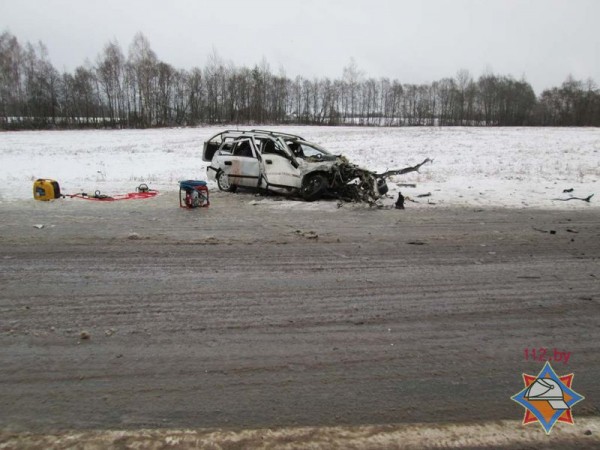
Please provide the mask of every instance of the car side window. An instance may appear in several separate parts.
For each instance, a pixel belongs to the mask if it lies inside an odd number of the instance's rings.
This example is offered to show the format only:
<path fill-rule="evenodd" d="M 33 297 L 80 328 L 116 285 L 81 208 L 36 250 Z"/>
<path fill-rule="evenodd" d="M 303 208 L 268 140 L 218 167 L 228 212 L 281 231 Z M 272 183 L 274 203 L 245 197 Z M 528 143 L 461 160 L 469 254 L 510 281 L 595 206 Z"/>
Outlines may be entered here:
<path fill-rule="evenodd" d="M 273 141 L 269 140 L 268 140 L 262 144 L 262 153 L 265 154 L 274 154 L 275 152 L 275 146 Z"/>
<path fill-rule="evenodd" d="M 227 153 L 231 153 L 235 143 L 231 138 L 225 138 L 225 139 L 222 143 L 220 149 L 223 152 Z"/>
<path fill-rule="evenodd" d="M 305 157 L 313 157 L 323 156 L 323 152 L 313 147 L 303 143 L 304 144 L 298 144 L 300 149 L 300 151 L 304 156 Z"/>
<path fill-rule="evenodd" d="M 269 139 L 264 142 L 262 148 L 262 154 L 276 154 L 285 158 L 289 157 L 288 156 L 285 151 L 281 148 L 281 145 L 277 142 Z"/>
<path fill-rule="evenodd" d="M 242 140 L 244 141 L 238 141 L 235 148 L 234 147 L 233 154 L 234 156 L 247 157 L 254 157 L 254 156 L 250 143 L 250 141 L 246 140 Z"/>

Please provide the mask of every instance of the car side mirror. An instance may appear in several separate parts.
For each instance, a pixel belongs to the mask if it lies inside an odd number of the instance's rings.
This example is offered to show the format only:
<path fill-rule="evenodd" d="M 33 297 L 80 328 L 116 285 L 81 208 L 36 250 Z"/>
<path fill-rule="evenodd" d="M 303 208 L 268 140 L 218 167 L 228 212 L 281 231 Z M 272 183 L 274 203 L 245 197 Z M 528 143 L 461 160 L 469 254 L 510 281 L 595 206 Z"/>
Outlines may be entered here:
<path fill-rule="evenodd" d="M 292 166 L 293 166 L 296 170 L 299 166 L 298 162 L 294 159 L 290 159 L 290 162 Z"/>

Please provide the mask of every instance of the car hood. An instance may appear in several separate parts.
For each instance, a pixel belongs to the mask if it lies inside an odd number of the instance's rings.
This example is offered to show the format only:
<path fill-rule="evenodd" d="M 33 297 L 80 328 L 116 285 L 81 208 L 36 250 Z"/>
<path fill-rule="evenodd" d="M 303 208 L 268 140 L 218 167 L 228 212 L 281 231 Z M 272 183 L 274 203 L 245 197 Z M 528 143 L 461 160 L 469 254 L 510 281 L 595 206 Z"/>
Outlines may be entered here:
<path fill-rule="evenodd" d="M 312 172 L 322 171 L 323 172 L 328 172 L 335 166 L 341 164 L 347 163 L 349 161 L 344 156 L 338 155 L 325 155 L 321 158 L 312 157 L 304 158 L 297 158 L 302 174 L 305 175 Z"/>

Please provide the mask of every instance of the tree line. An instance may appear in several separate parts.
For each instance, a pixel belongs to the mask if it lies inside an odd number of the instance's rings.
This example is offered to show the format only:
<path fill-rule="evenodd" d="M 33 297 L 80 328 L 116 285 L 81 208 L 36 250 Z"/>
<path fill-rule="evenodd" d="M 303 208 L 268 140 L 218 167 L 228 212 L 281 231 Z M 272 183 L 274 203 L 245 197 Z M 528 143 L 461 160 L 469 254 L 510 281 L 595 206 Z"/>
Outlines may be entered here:
<path fill-rule="evenodd" d="M 321 78 L 287 77 L 282 68 L 275 74 L 265 60 L 253 67 L 240 67 L 224 61 L 213 51 L 203 68 L 178 69 L 158 59 L 147 38 L 140 32 L 133 38 L 126 57 L 118 42 L 108 42 L 94 63 L 88 62 L 71 72 L 59 72 L 50 61 L 46 47 L 42 43 L 21 45 L 15 36 L 5 31 L 0 37 L 0 129 L 115 127 L 141 128 L 209 124 L 298 124 L 396 126 L 600 126 L 600 91 L 592 79 L 584 82 L 569 77 L 561 86 L 545 90 L 537 97 L 529 82 L 487 72 L 476 79 L 467 71 L 461 69 L 456 76 L 424 84 L 402 83 L 396 79 L 367 77 L 352 59 L 338 79 Z"/>

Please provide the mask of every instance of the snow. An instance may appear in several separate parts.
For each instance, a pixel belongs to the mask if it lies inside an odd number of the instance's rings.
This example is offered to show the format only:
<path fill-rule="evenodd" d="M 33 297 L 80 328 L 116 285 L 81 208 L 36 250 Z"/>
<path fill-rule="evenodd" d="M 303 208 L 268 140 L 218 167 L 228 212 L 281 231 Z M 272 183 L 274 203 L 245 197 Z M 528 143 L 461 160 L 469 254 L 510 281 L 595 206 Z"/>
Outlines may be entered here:
<path fill-rule="evenodd" d="M 298 134 L 338 154 L 345 154 L 352 162 L 376 171 L 406 167 L 420 162 L 428 156 L 435 163 L 423 166 L 420 172 L 391 178 L 388 182 L 392 197 L 399 191 L 420 203 L 408 203 L 409 207 L 451 206 L 567 209 L 578 208 L 598 208 L 600 193 L 590 202 L 552 200 L 571 196 L 585 197 L 597 191 L 600 172 L 600 128 L 490 128 L 432 127 L 380 128 L 339 127 L 276 127 L 263 128 Z M 51 178 L 59 181 L 63 193 L 92 192 L 99 190 L 104 194 L 117 194 L 133 191 L 141 182 L 161 191 L 177 191 L 180 179 L 206 179 L 206 164 L 201 158 L 203 141 L 228 127 L 200 127 L 142 130 L 26 131 L 0 133 L 0 202 L 32 199 L 32 182 L 38 178 Z M 299 202 L 273 202 L 274 207 L 309 207 Z M 395 183 L 416 183 L 416 188 L 398 187 Z M 387 198 L 384 204 L 393 205 L 394 198 Z M 416 195 L 430 193 L 430 197 L 420 198 Z M 573 187 L 571 195 L 562 192 Z M 216 184 L 210 183 L 210 189 L 216 189 Z"/>

